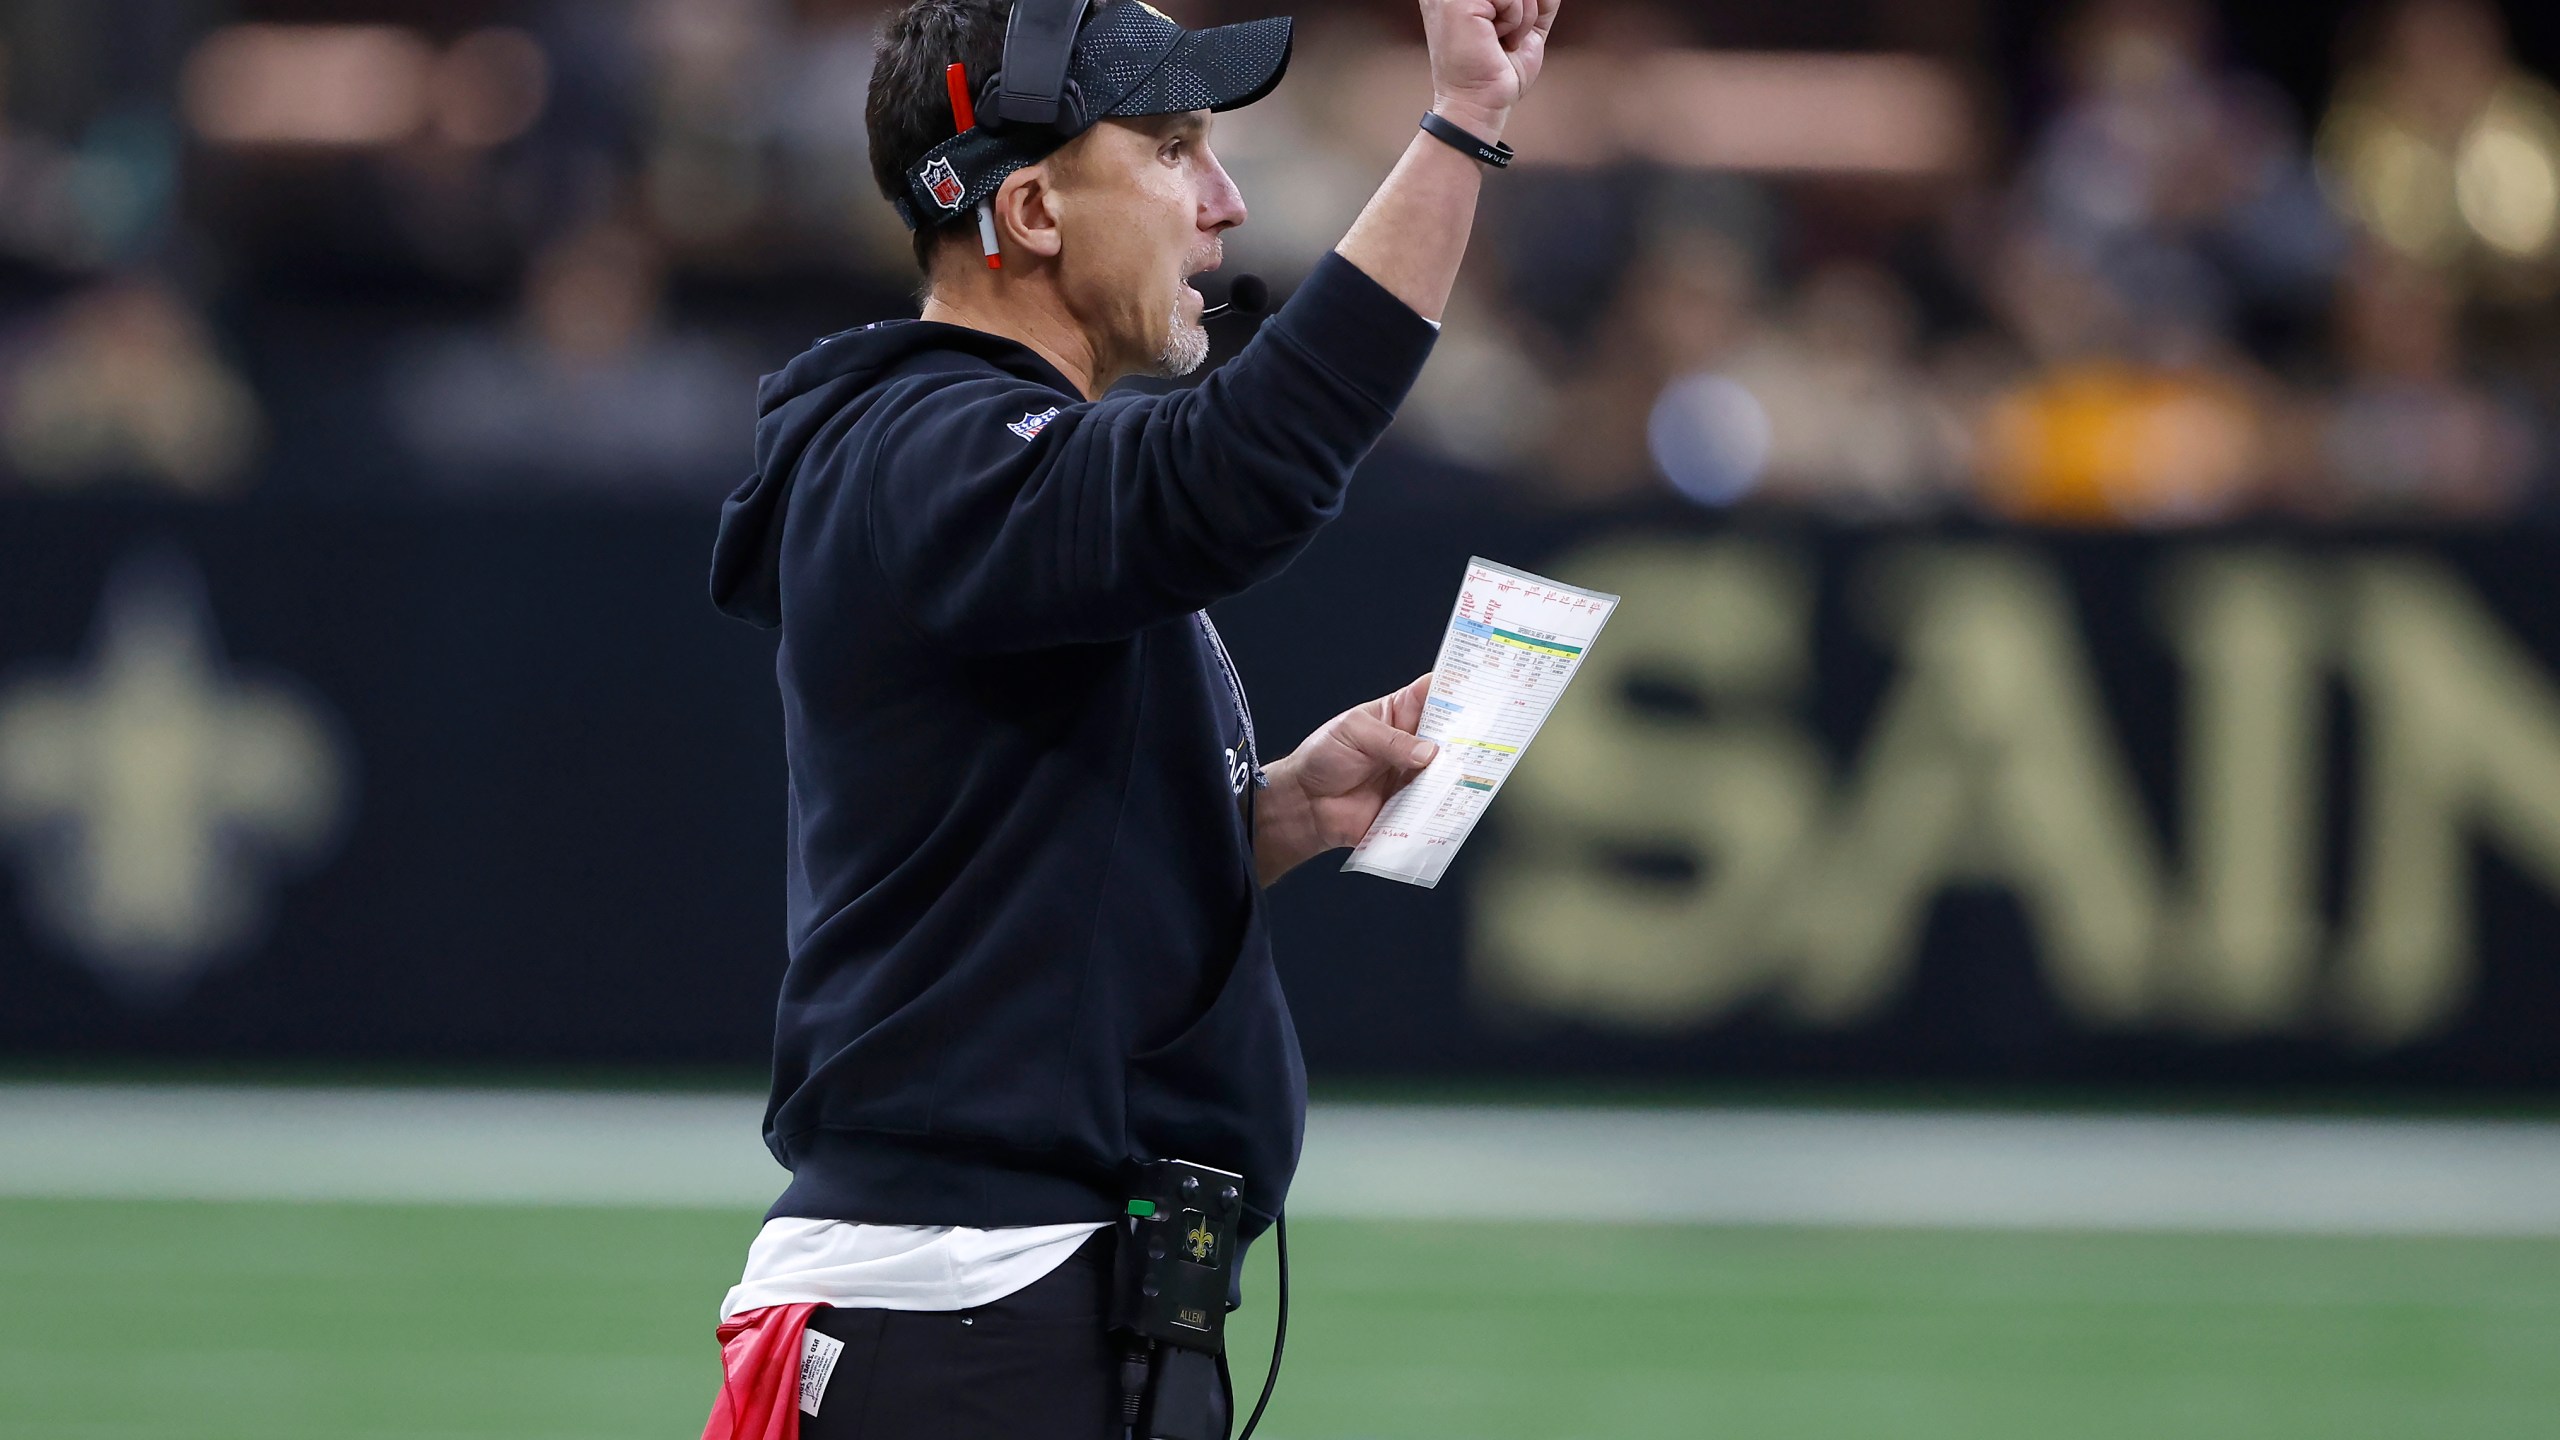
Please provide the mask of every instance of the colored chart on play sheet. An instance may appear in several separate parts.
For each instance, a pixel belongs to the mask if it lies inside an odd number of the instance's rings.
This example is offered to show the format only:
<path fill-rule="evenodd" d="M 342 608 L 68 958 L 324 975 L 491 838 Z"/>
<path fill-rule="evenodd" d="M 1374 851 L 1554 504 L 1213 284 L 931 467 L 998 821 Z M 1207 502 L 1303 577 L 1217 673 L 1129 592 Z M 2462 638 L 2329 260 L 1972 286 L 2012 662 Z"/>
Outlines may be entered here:
<path fill-rule="evenodd" d="M 1343 867 L 1428 887 L 1437 883 L 1563 693 L 1620 597 L 1553 581 L 1479 558 L 1471 558 L 1438 656 L 1419 732 L 1441 747 L 1425 771 L 1389 801 Z"/>

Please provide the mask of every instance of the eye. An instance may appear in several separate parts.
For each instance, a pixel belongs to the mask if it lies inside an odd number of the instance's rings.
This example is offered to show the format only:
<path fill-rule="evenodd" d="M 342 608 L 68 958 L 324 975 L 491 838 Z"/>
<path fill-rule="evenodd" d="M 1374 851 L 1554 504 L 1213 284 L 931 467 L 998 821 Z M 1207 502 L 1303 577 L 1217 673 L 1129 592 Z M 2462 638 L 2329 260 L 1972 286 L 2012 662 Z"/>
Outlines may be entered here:
<path fill-rule="evenodd" d="M 1182 158 L 1186 149 L 1183 138 L 1176 137 L 1167 141 L 1160 149 L 1159 158 L 1168 163 L 1176 162 Z"/>

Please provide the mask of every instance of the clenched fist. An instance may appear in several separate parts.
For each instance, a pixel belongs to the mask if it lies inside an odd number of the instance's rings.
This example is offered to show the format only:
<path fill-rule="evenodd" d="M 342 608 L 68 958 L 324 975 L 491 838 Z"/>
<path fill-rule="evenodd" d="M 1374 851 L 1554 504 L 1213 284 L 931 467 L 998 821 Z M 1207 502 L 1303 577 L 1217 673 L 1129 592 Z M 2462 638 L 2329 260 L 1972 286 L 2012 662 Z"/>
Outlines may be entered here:
<path fill-rule="evenodd" d="M 1434 111 L 1488 140 L 1498 140 L 1511 110 L 1536 80 L 1561 0 L 1420 0 L 1434 87 Z"/>

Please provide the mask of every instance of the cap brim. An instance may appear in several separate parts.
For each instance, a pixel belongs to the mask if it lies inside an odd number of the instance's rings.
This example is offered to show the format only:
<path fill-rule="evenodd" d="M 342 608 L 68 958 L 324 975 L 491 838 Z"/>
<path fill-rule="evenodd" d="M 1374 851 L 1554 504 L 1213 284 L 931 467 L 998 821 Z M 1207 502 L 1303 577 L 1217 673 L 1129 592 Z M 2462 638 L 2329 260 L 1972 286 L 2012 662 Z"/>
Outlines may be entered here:
<path fill-rule="evenodd" d="M 1253 103 L 1271 93 L 1286 72 L 1292 45 L 1292 22 L 1286 16 L 1185 31 L 1161 64 L 1105 113 L 1123 117 L 1175 114 L 1197 110 L 1226 111 Z"/>

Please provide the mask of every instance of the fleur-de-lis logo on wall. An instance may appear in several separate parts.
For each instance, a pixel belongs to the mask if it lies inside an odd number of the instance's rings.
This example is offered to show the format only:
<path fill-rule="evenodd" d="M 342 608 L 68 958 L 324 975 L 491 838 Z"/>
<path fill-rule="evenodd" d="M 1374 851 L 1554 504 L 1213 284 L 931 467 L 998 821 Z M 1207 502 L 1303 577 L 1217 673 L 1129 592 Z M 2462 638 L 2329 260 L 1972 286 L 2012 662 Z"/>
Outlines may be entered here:
<path fill-rule="evenodd" d="M 321 859 L 346 810 L 346 763 L 325 709 L 288 681 L 235 675 L 224 658 L 200 576 L 176 554 L 152 553 L 121 564 L 107 581 L 86 659 L 74 667 L 23 673 L 0 684 L 0 841 L 13 842 L 23 861 L 30 917 L 108 978 L 133 993 L 165 995 L 199 975 L 215 959 L 261 938 L 276 872 Z"/>

